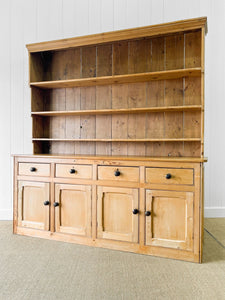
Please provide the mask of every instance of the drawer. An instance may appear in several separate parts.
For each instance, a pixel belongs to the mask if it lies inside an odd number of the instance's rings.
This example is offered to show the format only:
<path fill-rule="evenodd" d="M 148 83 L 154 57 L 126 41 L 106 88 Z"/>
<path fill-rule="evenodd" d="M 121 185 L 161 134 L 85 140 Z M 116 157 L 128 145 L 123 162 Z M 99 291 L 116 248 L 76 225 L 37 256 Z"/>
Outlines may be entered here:
<path fill-rule="evenodd" d="M 18 172 L 19 175 L 24 175 L 41 176 L 50 176 L 50 164 L 40 163 L 41 164 L 35 163 L 19 163 Z"/>
<path fill-rule="evenodd" d="M 101 180 L 108 180 L 127 181 L 138 182 L 139 180 L 139 168 L 137 167 L 128 167 L 110 166 L 98 166 L 98 179 Z"/>
<path fill-rule="evenodd" d="M 88 179 L 92 179 L 92 166 L 90 165 L 81 165 L 63 164 L 56 164 L 56 177 L 67 178 L 73 178 Z"/>
<path fill-rule="evenodd" d="M 146 168 L 146 182 L 148 183 L 161 184 L 178 184 L 189 185 L 193 185 L 194 179 L 193 181 L 194 172 L 193 174 L 193 169 L 163 168 Z"/>

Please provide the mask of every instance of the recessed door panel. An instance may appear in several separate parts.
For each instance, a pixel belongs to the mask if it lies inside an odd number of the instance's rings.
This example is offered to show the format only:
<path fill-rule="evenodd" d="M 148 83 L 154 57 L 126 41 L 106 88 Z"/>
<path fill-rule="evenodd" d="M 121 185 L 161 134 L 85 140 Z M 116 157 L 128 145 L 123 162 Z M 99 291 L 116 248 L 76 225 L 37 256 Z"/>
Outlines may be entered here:
<path fill-rule="evenodd" d="M 162 191 L 146 190 L 146 212 L 150 212 L 150 215 L 145 216 L 145 239 L 146 245 L 162 246 L 165 247 L 189 250 L 193 250 L 193 192 Z"/>
<path fill-rule="evenodd" d="M 98 238 L 111 239 L 138 243 L 138 224 L 139 218 L 138 213 L 133 214 L 133 210 L 138 208 L 138 190 L 136 189 L 121 188 L 103 187 L 98 187 L 97 209 L 97 219 L 98 225 L 97 236 Z"/>
<path fill-rule="evenodd" d="M 18 186 L 19 191 L 18 194 L 18 225 L 20 226 L 34 228 L 38 229 L 49 230 L 49 183 L 23 181 L 19 181 Z"/>
<path fill-rule="evenodd" d="M 55 195 L 56 203 L 59 205 L 55 207 L 55 226 L 56 232 L 59 232 L 87 236 L 91 236 L 91 186 L 83 185 L 57 184 L 56 183 L 55 190 Z"/>

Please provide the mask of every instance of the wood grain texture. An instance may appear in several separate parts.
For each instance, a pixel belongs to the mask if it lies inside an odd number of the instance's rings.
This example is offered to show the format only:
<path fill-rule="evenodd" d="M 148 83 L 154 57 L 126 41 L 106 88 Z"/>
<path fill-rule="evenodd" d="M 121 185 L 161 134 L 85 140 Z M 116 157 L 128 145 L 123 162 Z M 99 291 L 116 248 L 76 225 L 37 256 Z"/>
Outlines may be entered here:
<path fill-rule="evenodd" d="M 124 40 L 135 38 L 139 38 L 148 36 L 155 36 L 163 34 L 173 33 L 201 28 L 206 26 L 206 18 L 205 17 L 201 18 L 197 18 L 188 20 L 179 21 L 168 23 L 143 27 L 110 32 L 106 33 L 95 34 L 93 35 L 61 40 L 57 40 L 55 41 L 38 43 L 28 44 L 27 48 L 29 52 L 36 52 L 41 51 L 61 49 L 71 47 L 77 47 L 86 45 L 90 45 Z"/>
<path fill-rule="evenodd" d="M 39 87 L 45 89 L 58 88 L 77 87 L 92 86 L 113 84 L 128 83 L 138 82 L 142 82 L 154 80 L 158 80 L 171 79 L 182 78 L 186 76 L 191 77 L 196 77 L 200 76 L 201 72 L 201 68 L 198 67 L 194 68 L 181 69 L 177 70 L 162 71 L 158 71 L 146 73 L 140 73 L 132 74 L 122 73 L 122 69 L 123 65 L 119 65 L 121 71 L 117 71 L 119 74 L 120 72 L 125 75 L 118 75 L 98 77 L 91 78 L 88 74 L 86 77 L 79 79 L 71 79 L 65 80 L 51 81 L 31 82 L 30 85 L 31 86 Z M 89 75 L 92 75 L 93 70 Z"/>

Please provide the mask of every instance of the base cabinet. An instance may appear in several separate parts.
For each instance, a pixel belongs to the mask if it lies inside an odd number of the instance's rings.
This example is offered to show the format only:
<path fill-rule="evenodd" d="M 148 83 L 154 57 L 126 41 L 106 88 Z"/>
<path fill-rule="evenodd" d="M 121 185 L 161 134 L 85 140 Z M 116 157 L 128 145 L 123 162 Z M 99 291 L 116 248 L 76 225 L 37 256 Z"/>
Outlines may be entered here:
<path fill-rule="evenodd" d="M 28 181 L 18 181 L 18 226 L 20 226 L 37 229 L 45 230 L 49 230 L 49 206 L 50 202 L 49 187 L 49 183 Z"/>
<path fill-rule="evenodd" d="M 138 210 L 139 206 L 138 195 L 138 189 L 118 188 L 101 186 L 97 188 L 98 193 L 97 196 L 97 238 L 107 239 L 138 243 L 138 229 L 139 219 Z"/>
<path fill-rule="evenodd" d="M 149 246 L 156 246 L 179 249 L 186 250 L 193 250 L 193 238 L 194 234 L 193 221 L 194 207 L 193 205 L 194 197 L 192 192 L 169 191 L 147 190 L 146 193 L 146 199 L 145 203 L 147 215 L 145 219 L 145 243 Z"/>
<path fill-rule="evenodd" d="M 55 208 L 55 231 L 57 232 L 84 236 L 91 237 L 91 186 L 85 185 L 59 184 L 55 184 L 55 200 L 54 204 Z"/>
<path fill-rule="evenodd" d="M 75 161 L 71 159 L 61 159 L 33 158 L 16 157 L 15 162 L 14 227 L 15 233 L 106 248 L 197 262 L 201 262 L 202 248 L 202 224 L 203 220 L 202 209 L 203 204 L 202 183 L 202 175 L 203 169 L 201 163 L 185 163 L 128 161 L 124 160 L 117 162 L 113 160 L 109 163 L 96 159 L 79 159 Z M 37 174 L 33 176 L 33 168 Z M 27 172 L 22 172 L 23 168 Z"/>

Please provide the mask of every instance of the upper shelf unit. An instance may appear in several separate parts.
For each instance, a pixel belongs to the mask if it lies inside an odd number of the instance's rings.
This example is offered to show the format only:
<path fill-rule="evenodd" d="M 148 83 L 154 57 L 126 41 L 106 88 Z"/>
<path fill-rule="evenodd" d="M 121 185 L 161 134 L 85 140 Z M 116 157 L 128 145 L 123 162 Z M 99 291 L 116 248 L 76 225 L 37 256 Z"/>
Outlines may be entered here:
<path fill-rule="evenodd" d="M 195 19 L 131 29 L 63 40 L 28 45 L 29 54 L 31 97 L 31 110 L 33 126 L 32 138 L 35 154 L 47 153 L 85 155 L 106 155 L 113 156 L 117 155 L 168 156 L 192 156 L 199 157 L 204 155 L 204 41 L 206 18 Z"/>

